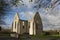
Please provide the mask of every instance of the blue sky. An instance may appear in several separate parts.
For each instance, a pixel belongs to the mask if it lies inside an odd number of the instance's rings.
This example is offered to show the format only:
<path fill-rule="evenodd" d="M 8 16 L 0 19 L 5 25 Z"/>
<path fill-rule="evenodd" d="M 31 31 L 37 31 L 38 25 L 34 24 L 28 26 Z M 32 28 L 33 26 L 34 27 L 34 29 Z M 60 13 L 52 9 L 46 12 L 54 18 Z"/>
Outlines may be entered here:
<path fill-rule="evenodd" d="M 5 16 L 6 18 L 4 20 L 9 28 L 10 26 L 11 28 L 11 24 L 13 20 L 14 16 L 16 13 L 17 11 L 21 19 L 26 20 L 28 20 L 32 18 L 36 11 L 40 12 L 39 13 L 41 17 L 43 25 L 43 29 L 45 30 L 56 29 L 60 28 L 60 3 L 58 6 L 57 3 L 54 9 L 49 8 L 51 9 L 48 9 L 48 12 L 47 9 L 41 8 L 40 7 L 38 11 L 38 8 L 38 7 L 35 9 L 33 9 L 33 6 L 39 5 L 36 3 L 34 3 L 34 1 L 30 3 L 28 1 L 30 0 L 24 0 L 26 1 L 22 0 L 23 1 L 25 5 L 24 6 L 20 6 L 17 8 L 13 6 L 14 7 L 11 7 L 10 11 L 5 12 L 9 14 Z M 49 2 L 50 4 L 50 0 L 46 2 L 45 0 L 41 0 L 44 1 L 41 3 L 45 5 L 44 6 L 48 5 Z M 51 10 L 52 10 L 52 11 L 51 12 Z"/>

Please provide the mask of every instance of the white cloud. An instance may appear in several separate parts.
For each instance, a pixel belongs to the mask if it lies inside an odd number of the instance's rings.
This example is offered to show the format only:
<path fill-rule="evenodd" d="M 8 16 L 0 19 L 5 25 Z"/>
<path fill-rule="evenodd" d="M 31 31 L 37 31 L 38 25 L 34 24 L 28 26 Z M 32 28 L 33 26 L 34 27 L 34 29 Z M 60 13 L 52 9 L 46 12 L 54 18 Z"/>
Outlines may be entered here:
<path fill-rule="evenodd" d="M 45 9 L 46 10 L 42 9 L 38 12 L 40 12 L 40 15 L 42 19 L 43 24 L 45 31 L 47 28 L 47 30 L 51 29 L 58 28 L 60 27 L 60 5 L 57 6 L 53 9 L 51 10 L 50 8 L 49 11 L 45 11 L 47 10 Z M 29 11 L 25 12 L 18 13 L 20 14 L 20 18 L 23 19 L 31 19 L 33 17 L 34 13 L 35 12 Z M 23 2 L 27 7 L 28 8 L 32 9 L 32 8 L 34 5 L 34 1 L 36 0 L 33 0 L 33 2 L 28 2 L 31 0 L 23 0 Z M 37 4 L 36 3 L 36 5 L 37 5 Z M 41 13 L 41 11 L 42 11 L 42 12 Z"/>
<path fill-rule="evenodd" d="M 32 8 L 34 4 L 34 1 L 34 0 L 33 1 L 33 2 L 30 2 L 30 0 L 23 0 L 23 2 L 28 8 Z"/>
<path fill-rule="evenodd" d="M 24 12 L 18 13 L 22 16 L 19 17 L 22 19 L 27 19 L 28 20 L 32 18 L 35 12 L 27 11 L 29 12 Z"/>
<path fill-rule="evenodd" d="M 42 19 L 44 28 L 45 30 L 48 29 L 46 30 L 52 29 L 56 29 L 60 28 L 60 5 L 57 6 L 52 10 L 45 12 L 45 11 L 42 13 L 41 14 Z"/>
<path fill-rule="evenodd" d="M 57 9 L 60 9 L 60 6 L 59 5 L 56 7 L 51 11 L 51 10 L 46 12 L 41 9 L 39 12 L 42 19 L 44 29 L 43 27 L 44 30 L 56 29 L 60 28 L 60 10 Z M 27 12 L 22 12 L 20 13 L 21 17 L 20 15 L 21 19 L 27 19 L 27 20 L 32 18 L 34 16 L 35 12 L 29 11 L 25 11 Z"/>

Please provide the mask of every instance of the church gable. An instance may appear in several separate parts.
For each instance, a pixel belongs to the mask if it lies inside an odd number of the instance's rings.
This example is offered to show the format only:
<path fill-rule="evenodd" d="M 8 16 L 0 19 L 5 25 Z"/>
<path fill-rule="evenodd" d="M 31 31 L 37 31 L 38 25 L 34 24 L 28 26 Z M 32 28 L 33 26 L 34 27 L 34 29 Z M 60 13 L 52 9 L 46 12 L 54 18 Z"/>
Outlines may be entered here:
<path fill-rule="evenodd" d="M 37 11 L 34 17 L 34 21 L 36 29 L 36 33 L 41 32 L 42 32 L 43 28 L 41 27 L 43 27 L 41 18 L 38 12 Z"/>
<path fill-rule="evenodd" d="M 34 21 L 37 23 L 42 25 L 42 20 L 38 12 L 37 11 L 34 17 Z"/>
<path fill-rule="evenodd" d="M 34 18 L 35 22 L 36 20 L 40 20 L 41 19 L 39 13 L 37 11 L 35 15 L 34 16 Z"/>
<path fill-rule="evenodd" d="M 15 20 L 19 20 L 19 16 L 18 13 L 16 13 L 14 19 Z"/>
<path fill-rule="evenodd" d="M 42 27 L 43 29 L 42 21 L 38 12 L 36 12 L 36 13 L 33 18 L 34 19 L 29 20 L 30 28 L 29 26 L 29 31 L 30 33 L 28 34 L 33 35 L 34 35 L 42 33 L 42 29 L 43 31 Z"/>
<path fill-rule="evenodd" d="M 19 22 L 19 17 L 17 12 L 14 17 L 14 19 L 12 23 L 12 31 L 17 33 L 18 29 L 19 24 L 18 26 Z"/>

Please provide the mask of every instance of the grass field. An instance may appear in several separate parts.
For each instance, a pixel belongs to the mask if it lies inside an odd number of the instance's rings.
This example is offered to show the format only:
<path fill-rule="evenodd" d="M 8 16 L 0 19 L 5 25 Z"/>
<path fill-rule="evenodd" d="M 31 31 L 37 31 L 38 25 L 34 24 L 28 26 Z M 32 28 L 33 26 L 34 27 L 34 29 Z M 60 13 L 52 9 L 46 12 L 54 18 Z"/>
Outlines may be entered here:
<path fill-rule="evenodd" d="M 34 36 L 29 36 L 32 38 L 60 38 L 60 35 L 36 35 Z"/>
<path fill-rule="evenodd" d="M 4 34 L 0 34 L 0 39 L 4 40 L 2 39 L 7 40 L 60 40 L 60 35 L 37 35 L 33 36 L 35 35 L 29 36 L 29 38 L 26 38 L 25 36 L 21 38 L 16 39 L 18 38 L 14 38 L 10 37 L 10 34 L 6 34 L 2 33 Z"/>
<path fill-rule="evenodd" d="M 30 35 L 31 38 L 60 38 L 60 35 L 37 35 L 33 36 L 35 35 Z M 8 34 L 1 33 L 3 34 L 0 33 L 0 37 L 5 36 L 10 37 L 10 34 L 6 33 Z"/>
<path fill-rule="evenodd" d="M 10 33 L 8 32 L 4 32 L 0 31 L 0 37 L 6 36 L 9 37 L 10 35 Z"/>

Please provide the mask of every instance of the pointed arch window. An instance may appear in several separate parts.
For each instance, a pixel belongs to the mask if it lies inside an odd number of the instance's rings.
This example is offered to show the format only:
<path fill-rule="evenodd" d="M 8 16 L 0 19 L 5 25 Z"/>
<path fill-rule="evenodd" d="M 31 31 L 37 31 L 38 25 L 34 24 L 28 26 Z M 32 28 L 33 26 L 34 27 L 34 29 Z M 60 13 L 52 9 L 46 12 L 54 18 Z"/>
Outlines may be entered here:
<path fill-rule="evenodd" d="M 36 22 L 36 29 L 38 29 L 38 24 Z"/>
<path fill-rule="evenodd" d="M 28 25 L 30 29 L 30 21 L 28 24 Z"/>
<path fill-rule="evenodd" d="M 16 21 L 15 23 L 15 30 L 16 28 Z"/>
<path fill-rule="evenodd" d="M 13 29 L 13 22 L 12 24 L 12 31 Z"/>

